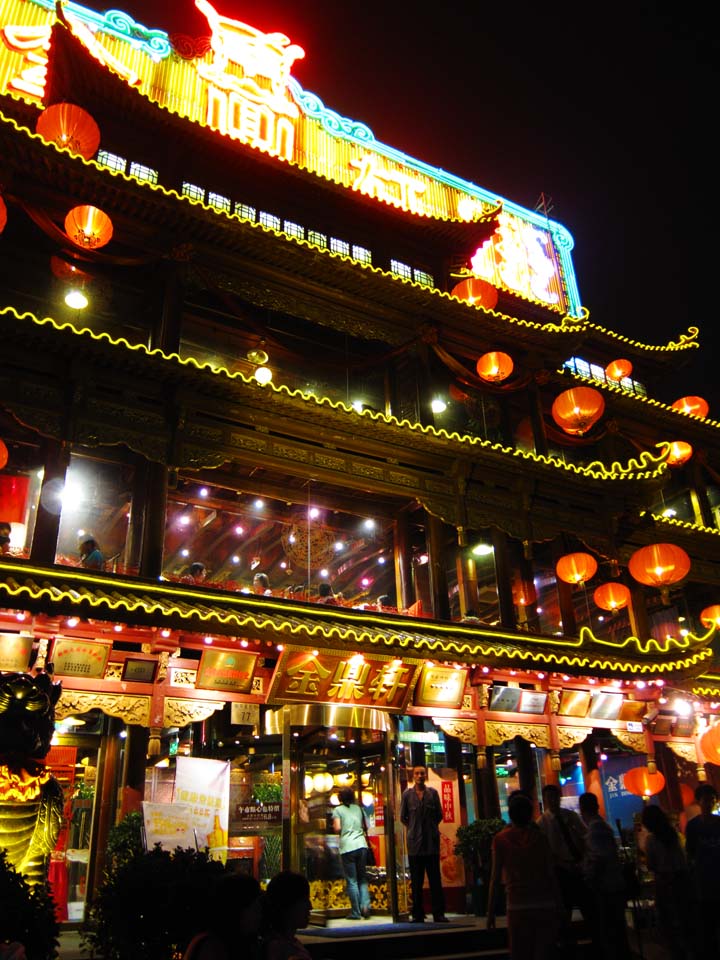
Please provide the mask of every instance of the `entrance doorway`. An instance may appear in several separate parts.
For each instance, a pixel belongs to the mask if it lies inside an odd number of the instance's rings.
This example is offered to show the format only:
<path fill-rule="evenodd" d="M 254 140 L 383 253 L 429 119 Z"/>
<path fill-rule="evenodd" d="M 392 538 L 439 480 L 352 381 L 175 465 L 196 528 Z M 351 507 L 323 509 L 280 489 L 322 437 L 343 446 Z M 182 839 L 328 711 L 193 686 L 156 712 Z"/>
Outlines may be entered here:
<path fill-rule="evenodd" d="M 394 720 L 389 714 L 367 708 L 292 705 L 267 713 L 266 732 L 283 732 L 283 781 L 289 788 L 283 797 L 283 862 L 306 876 L 310 883 L 312 908 L 311 923 L 324 925 L 329 919 L 343 917 L 351 911 L 339 851 L 339 838 L 333 829 L 333 812 L 340 802 L 338 792 L 345 787 L 351 788 L 364 813 L 376 865 L 367 869 L 372 913 L 397 919 L 407 912 L 408 897 L 407 880 L 403 866 L 402 831 L 394 828 L 399 786 L 393 773 L 391 744 L 396 738 Z"/>

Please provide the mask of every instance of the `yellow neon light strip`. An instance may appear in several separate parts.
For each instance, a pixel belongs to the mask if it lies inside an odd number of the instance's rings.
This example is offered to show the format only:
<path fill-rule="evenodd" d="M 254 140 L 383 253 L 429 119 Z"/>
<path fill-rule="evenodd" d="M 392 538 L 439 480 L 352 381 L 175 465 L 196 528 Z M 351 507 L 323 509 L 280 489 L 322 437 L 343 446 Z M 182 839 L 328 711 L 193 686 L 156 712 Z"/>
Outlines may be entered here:
<path fill-rule="evenodd" d="M 652 519 L 657 523 L 666 524 L 680 528 L 686 529 L 705 534 L 710 534 L 714 536 L 720 536 L 720 529 L 716 528 L 709 528 L 701 524 L 690 521 L 685 521 L 661 515 L 651 514 Z"/>
<path fill-rule="evenodd" d="M 343 402 L 309 395 L 297 389 L 293 390 L 284 385 L 268 384 L 262 386 L 240 372 L 231 372 L 224 366 L 216 366 L 191 358 L 182 358 L 176 353 L 168 354 L 159 349 L 149 349 L 143 344 L 130 344 L 125 337 L 115 338 L 104 332 L 97 333 L 85 327 L 79 329 L 69 322 L 59 322 L 51 317 L 40 319 L 28 311 L 21 314 L 11 306 L 0 309 L 0 319 L 8 314 L 21 321 L 29 321 L 40 327 L 49 325 L 59 332 L 69 332 L 78 336 L 86 336 L 97 342 L 103 342 L 148 356 L 210 372 L 242 383 L 254 389 L 270 389 L 306 404 L 324 405 L 352 416 L 362 416 L 431 437 L 484 449 L 494 453 L 526 460 L 566 472 L 599 480 L 647 480 L 661 476 L 668 469 L 663 453 L 656 456 L 645 450 L 636 458 L 631 458 L 625 466 L 615 461 L 608 467 L 598 460 L 582 466 L 566 462 L 550 455 L 542 455 L 452 431 L 416 423 L 368 410 L 359 413 Z"/>
<path fill-rule="evenodd" d="M 387 631 L 387 624 L 378 623 L 383 635 L 371 632 L 361 626 L 341 625 L 337 623 L 299 624 L 287 618 L 289 612 L 318 619 L 328 617 L 344 619 L 338 609 L 310 611 L 290 603 L 281 607 L 267 599 L 260 601 L 228 597 L 227 603 L 269 608 L 284 618 L 278 623 L 257 613 L 223 612 L 216 607 L 209 609 L 196 607 L 200 600 L 217 603 L 217 595 L 200 592 L 192 594 L 182 589 L 174 590 L 194 605 L 192 610 L 183 609 L 166 596 L 162 599 L 118 597 L 117 591 L 122 582 L 103 577 L 77 574 L 73 571 L 74 578 L 96 586 L 106 586 L 114 591 L 112 595 L 97 591 L 61 589 L 48 584 L 41 587 L 21 585 L 12 576 L 0 585 L 0 591 L 15 600 L 25 597 L 34 600 L 44 599 L 69 601 L 73 606 L 86 602 L 96 608 L 104 607 L 112 611 L 156 613 L 166 616 L 176 615 L 185 620 L 198 619 L 204 624 L 214 622 L 235 627 L 241 632 L 243 628 L 270 629 L 281 635 L 317 637 L 355 644 L 366 643 L 376 646 L 409 648 L 456 656 L 495 658 L 546 663 L 601 671 L 608 670 L 635 673 L 665 673 L 688 669 L 713 656 L 712 648 L 706 647 L 683 659 L 666 662 L 641 664 L 612 658 L 610 654 L 601 659 L 590 652 L 584 656 L 578 650 L 587 636 L 597 642 L 590 631 L 584 628 L 580 638 L 562 639 L 544 638 L 530 641 L 542 646 L 573 648 L 578 652 L 545 651 L 541 649 L 523 650 L 514 646 L 509 649 L 488 639 L 477 641 L 478 631 L 455 624 L 432 624 L 437 633 L 454 635 L 449 639 L 434 639 L 409 631 Z M 43 568 L 23 567 L 23 572 L 57 580 L 64 574 Z M 167 593 L 167 587 L 124 581 L 125 585 L 151 593 Z M 510 643 L 527 642 L 528 638 L 503 632 L 493 635 L 493 639 Z M 0 563 L 0 570 L 17 574 L 17 566 Z M 474 635 L 474 642 L 460 642 L 454 638 L 458 635 Z M 634 641 L 639 646 L 637 638 L 629 638 L 618 646 L 623 647 Z M 705 638 L 690 638 L 703 643 L 713 633 L 712 627 Z M 651 652 L 653 642 L 651 638 L 643 652 Z M 369 618 L 371 623 L 379 621 Z"/>
<path fill-rule="evenodd" d="M 594 388 L 621 395 L 631 401 L 644 403 L 679 416 L 689 418 L 714 428 L 720 428 L 720 422 L 675 409 L 669 405 L 648 397 L 626 391 L 619 385 L 611 384 L 564 368 L 556 372 L 575 380 L 592 385 Z"/>
<path fill-rule="evenodd" d="M 689 327 L 687 333 L 680 334 L 678 341 L 671 341 L 664 346 L 654 345 L 648 345 L 611 330 L 605 328 L 589 321 L 588 327 L 621 342 L 649 352 L 674 352 L 700 347 L 697 339 L 700 329 L 694 326 Z"/>

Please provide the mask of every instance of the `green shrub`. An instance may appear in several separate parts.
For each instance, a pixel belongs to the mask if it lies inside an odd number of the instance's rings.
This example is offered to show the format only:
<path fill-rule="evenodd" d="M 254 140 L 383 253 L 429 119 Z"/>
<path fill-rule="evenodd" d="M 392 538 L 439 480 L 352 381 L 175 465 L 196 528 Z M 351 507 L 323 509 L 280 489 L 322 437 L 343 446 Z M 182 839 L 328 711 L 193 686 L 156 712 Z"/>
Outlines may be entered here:
<path fill-rule="evenodd" d="M 115 864 L 111 863 L 90 907 L 89 915 L 82 932 L 83 946 L 106 960 L 171 960 L 181 953 L 193 935 L 203 927 L 208 913 L 210 895 L 216 881 L 225 869 L 220 862 L 210 860 L 206 852 L 177 849 L 171 853 L 156 846 L 153 850 L 117 859 Z"/>
<path fill-rule="evenodd" d="M 0 943 L 16 941 L 24 944 L 28 960 L 54 960 L 57 956 L 59 925 L 55 917 L 54 903 L 45 885 L 30 886 L 8 861 L 6 851 L 0 848 Z"/>

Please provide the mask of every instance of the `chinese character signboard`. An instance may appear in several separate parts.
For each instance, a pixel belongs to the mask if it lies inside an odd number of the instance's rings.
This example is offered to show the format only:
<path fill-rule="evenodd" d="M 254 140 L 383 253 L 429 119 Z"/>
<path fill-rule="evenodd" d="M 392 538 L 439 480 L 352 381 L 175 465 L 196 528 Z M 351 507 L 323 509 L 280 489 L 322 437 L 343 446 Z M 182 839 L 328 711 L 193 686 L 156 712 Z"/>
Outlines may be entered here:
<path fill-rule="evenodd" d="M 311 651 L 304 648 L 286 647 L 275 669 L 268 698 L 270 702 L 285 703 L 316 703 L 366 706 L 396 712 L 403 712 L 411 695 L 421 666 L 418 661 L 379 656 L 365 656 L 361 654 L 342 654 L 335 651 Z"/>
<path fill-rule="evenodd" d="M 438 772 L 431 768 L 428 771 L 428 784 L 438 792 L 442 804 L 443 820 L 439 825 L 440 837 L 440 869 L 444 888 L 457 887 L 464 887 L 465 879 L 462 859 L 455 854 L 456 832 L 461 823 L 459 787 L 457 772 L 449 769 L 443 769 Z"/>
<path fill-rule="evenodd" d="M 416 706 L 427 707 L 447 707 L 456 709 L 461 706 L 467 675 L 467 668 L 456 669 L 452 667 L 448 667 L 426 664 L 423 668 L 415 693 L 414 702 Z"/>
<path fill-rule="evenodd" d="M 14 633 L 0 633 L 0 672 L 23 672 L 28 669 L 32 648 L 33 636 Z"/>
<path fill-rule="evenodd" d="M 250 653 L 244 653 L 205 649 L 202 654 L 197 674 L 196 685 L 197 689 L 207 689 L 238 693 L 250 693 L 252 686 L 252 678 L 258 659 L 258 655 Z"/>
<path fill-rule="evenodd" d="M 109 656 L 112 646 L 111 642 L 62 638 L 57 638 L 53 646 L 52 660 L 56 675 L 82 677 L 93 679 L 98 679 L 104 676 Z"/>

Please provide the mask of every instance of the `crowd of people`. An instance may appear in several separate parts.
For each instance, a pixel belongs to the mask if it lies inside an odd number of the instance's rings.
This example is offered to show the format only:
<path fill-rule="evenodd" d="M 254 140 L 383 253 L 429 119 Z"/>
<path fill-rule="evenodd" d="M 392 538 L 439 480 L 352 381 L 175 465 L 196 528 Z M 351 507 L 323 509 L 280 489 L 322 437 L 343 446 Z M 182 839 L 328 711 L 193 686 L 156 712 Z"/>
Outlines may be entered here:
<path fill-rule="evenodd" d="M 592 956 L 599 960 L 623 960 L 632 956 L 628 940 L 627 903 L 638 895 L 632 888 L 637 878 L 631 863 L 622 861 L 613 828 L 602 818 L 597 796 L 589 791 L 579 797 L 579 813 L 561 806 L 561 791 L 550 783 L 543 788 L 543 813 L 536 822 L 533 818 L 533 801 L 525 792 L 515 791 L 508 799 L 509 826 L 497 834 L 493 842 L 493 862 L 488 899 L 487 929 L 494 929 L 497 886 L 502 882 L 505 887 L 511 960 L 546 960 L 577 955 L 572 922 L 573 910 L 580 912 L 592 942 Z M 654 897 L 658 928 L 672 960 L 692 960 L 696 957 L 720 956 L 720 895 L 717 880 L 720 864 L 720 818 L 712 813 L 719 797 L 713 786 L 701 783 L 694 794 L 700 813 L 687 822 L 684 840 L 660 806 L 648 804 L 642 809 L 641 851 L 654 882 Z"/>

